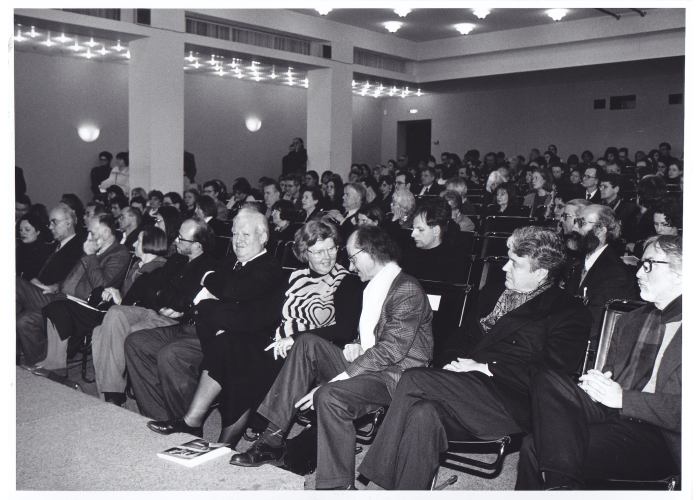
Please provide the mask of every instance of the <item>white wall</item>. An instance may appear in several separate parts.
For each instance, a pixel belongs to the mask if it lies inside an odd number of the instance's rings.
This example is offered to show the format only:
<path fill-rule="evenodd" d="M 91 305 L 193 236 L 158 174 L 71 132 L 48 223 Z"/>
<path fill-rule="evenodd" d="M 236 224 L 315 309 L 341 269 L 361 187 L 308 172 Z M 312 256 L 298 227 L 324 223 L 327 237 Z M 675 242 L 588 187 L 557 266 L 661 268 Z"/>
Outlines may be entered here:
<path fill-rule="evenodd" d="M 621 66 L 597 67 L 588 71 L 580 69 L 563 76 L 559 73 L 540 74 L 535 78 L 522 78 L 511 84 L 512 76 L 493 78 L 471 90 L 446 94 L 433 94 L 403 99 L 384 99 L 387 115 L 382 117 L 382 159 L 395 158 L 397 154 L 397 120 L 432 119 L 432 154 L 438 158 L 441 152 L 448 151 L 463 155 L 467 149 L 476 148 L 483 154 L 489 151 L 503 151 L 508 155 L 521 153 L 526 156 L 533 147 L 544 148 L 551 143 L 557 144 L 562 158 L 572 153 L 580 154 L 586 148 L 600 155 L 608 145 L 627 146 L 632 154 L 637 149 L 648 151 L 664 140 L 670 142 L 677 156 L 683 151 L 683 105 L 668 106 L 668 94 L 684 92 L 682 64 L 652 62 L 630 63 Z M 632 110 L 593 110 L 593 99 L 636 93 L 638 106 Z M 418 108 L 418 113 L 409 115 L 409 108 Z"/>

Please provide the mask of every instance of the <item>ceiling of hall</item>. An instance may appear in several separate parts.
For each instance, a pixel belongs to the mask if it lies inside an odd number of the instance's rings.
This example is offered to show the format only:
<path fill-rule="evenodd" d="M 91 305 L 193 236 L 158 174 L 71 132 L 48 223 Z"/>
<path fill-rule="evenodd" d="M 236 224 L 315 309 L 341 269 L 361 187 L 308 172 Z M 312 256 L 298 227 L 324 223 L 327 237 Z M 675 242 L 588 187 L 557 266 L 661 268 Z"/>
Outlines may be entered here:
<path fill-rule="evenodd" d="M 515 8 L 504 8 L 492 9 L 490 14 L 484 19 L 479 19 L 473 14 L 472 9 L 463 8 L 459 9 L 415 9 L 402 19 L 391 9 L 378 8 L 376 9 L 334 9 L 325 16 L 321 16 L 315 9 L 292 9 L 296 12 L 374 31 L 389 34 L 383 24 L 387 21 L 400 21 L 405 24 L 393 35 L 402 38 L 417 42 L 423 42 L 461 36 L 453 26 L 458 23 L 473 23 L 478 26 L 471 33 L 476 34 L 515 29 L 553 23 L 552 19 L 546 15 L 544 8 L 521 9 Z M 580 9 L 571 9 L 561 22 L 565 22 L 608 15 L 594 8 L 584 8 Z M 608 8 L 606 9 L 621 16 L 620 23 L 628 16 L 637 16 L 641 15 L 628 8 Z M 654 9 L 643 9 L 648 12 Z"/>

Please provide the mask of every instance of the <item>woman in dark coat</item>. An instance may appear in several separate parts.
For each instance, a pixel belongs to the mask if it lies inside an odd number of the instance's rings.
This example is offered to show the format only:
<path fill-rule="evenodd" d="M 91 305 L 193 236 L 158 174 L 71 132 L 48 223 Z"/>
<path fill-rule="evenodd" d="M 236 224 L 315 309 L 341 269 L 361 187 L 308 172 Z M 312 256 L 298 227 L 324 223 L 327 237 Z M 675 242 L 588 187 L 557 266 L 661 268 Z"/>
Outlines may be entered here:
<path fill-rule="evenodd" d="M 54 245 L 48 242 L 51 238 L 48 229 L 37 215 L 29 213 L 24 215 L 19 219 L 18 224 L 19 241 L 16 248 L 16 275 L 30 281 L 36 277 L 49 256 L 54 251 Z"/>

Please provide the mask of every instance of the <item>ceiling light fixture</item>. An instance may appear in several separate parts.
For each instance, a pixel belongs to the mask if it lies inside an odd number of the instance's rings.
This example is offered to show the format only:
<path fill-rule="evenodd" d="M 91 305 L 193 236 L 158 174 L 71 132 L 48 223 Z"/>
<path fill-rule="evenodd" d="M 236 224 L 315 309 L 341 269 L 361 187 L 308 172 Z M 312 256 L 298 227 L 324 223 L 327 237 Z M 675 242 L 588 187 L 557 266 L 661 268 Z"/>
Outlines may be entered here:
<path fill-rule="evenodd" d="M 41 35 L 35 31 L 35 26 L 31 26 L 31 27 L 30 31 L 26 34 L 27 36 L 33 39 Z"/>
<path fill-rule="evenodd" d="M 550 9 L 546 11 L 546 13 L 551 19 L 555 21 L 559 21 L 565 17 L 569 10 L 565 9 Z"/>
<path fill-rule="evenodd" d="M 82 50 L 82 48 L 79 44 L 79 41 L 77 37 L 74 43 L 69 49 L 70 50 L 74 52 L 78 52 Z"/>
<path fill-rule="evenodd" d="M 420 96 L 424 95 L 423 94 L 420 88 L 418 88 L 416 94 L 416 96 L 420 97 Z"/>
<path fill-rule="evenodd" d="M 400 17 L 406 17 L 411 11 L 412 13 L 412 9 L 408 8 L 400 8 L 402 7 L 394 9 L 394 12 Z"/>
<path fill-rule="evenodd" d="M 124 55 L 124 56 L 126 59 L 130 59 L 131 55 L 130 54 L 130 50 L 127 49 Z"/>
<path fill-rule="evenodd" d="M 90 48 L 93 48 L 99 44 L 93 40 L 95 39 L 92 36 L 89 41 L 84 44 Z"/>
<path fill-rule="evenodd" d="M 269 74 L 270 79 L 275 80 L 278 76 L 275 71 L 275 65 L 273 65 L 272 68 L 270 75 Z"/>
<path fill-rule="evenodd" d="M 478 18 L 480 19 L 484 19 L 491 13 L 490 9 L 480 8 L 474 8 L 476 9 L 472 9 L 473 14 Z"/>
<path fill-rule="evenodd" d="M 113 50 L 119 53 L 120 52 L 125 48 L 121 45 L 120 40 L 118 40 L 116 45 L 113 46 L 112 49 Z"/>
<path fill-rule="evenodd" d="M 189 56 L 186 57 L 185 60 L 191 63 L 196 61 L 197 59 L 197 58 L 193 56 L 193 51 L 189 51 Z"/>
<path fill-rule="evenodd" d="M 455 24 L 454 27 L 460 34 L 465 35 L 469 34 L 472 31 L 476 28 L 476 25 L 472 23 L 458 23 L 460 24 Z"/>
<path fill-rule="evenodd" d="M 394 33 L 398 31 L 403 25 L 403 23 L 399 21 L 388 21 L 383 23 L 384 27 L 391 33 Z"/>
<path fill-rule="evenodd" d="M 47 31 L 47 36 L 45 41 L 41 42 L 41 44 L 47 47 L 50 47 L 56 45 L 56 43 L 51 40 L 51 35 L 50 30 L 48 33 Z"/>
<path fill-rule="evenodd" d="M 86 52 L 82 54 L 81 55 L 81 56 L 86 58 L 87 59 L 91 59 L 96 56 L 92 53 L 90 48 L 88 48 Z"/>
<path fill-rule="evenodd" d="M 323 16 L 327 15 L 330 11 L 334 10 L 332 8 L 322 7 L 323 8 L 318 8 L 314 9 L 322 16 Z"/>
<path fill-rule="evenodd" d="M 22 35 L 22 32 L 20 28 L 18 28 L 17 31 L 17 33 L 14 38 L 15 41 L 18 42 L 26 41 L 28 39 Z"/>
<path fill-rule="evenodd" d="M 68 37 L 65 36 L 65 33 L 61 33 L 61 35 L 60 37 L 56 37 L 55 40 L 60 43 L 66 43 L 72 41 L 72 38 Z"/>
<path fill-rule="evenodd" d="M 105 56 L 110 51 L 106 50 L 106 49 L 104 45 L 102 45 L 102 47 L 98 52 L 100 55 Z"/>

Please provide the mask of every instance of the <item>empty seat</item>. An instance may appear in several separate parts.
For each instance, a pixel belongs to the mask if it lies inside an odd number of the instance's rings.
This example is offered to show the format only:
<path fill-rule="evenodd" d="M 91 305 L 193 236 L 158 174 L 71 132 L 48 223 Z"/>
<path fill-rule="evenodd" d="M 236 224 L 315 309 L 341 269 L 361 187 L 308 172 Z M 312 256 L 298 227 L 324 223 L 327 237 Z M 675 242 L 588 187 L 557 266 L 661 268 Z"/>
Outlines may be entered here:
<path fill-rule="evenodd" d="M 508 236 L 503 236 L 505 235 L 486 233 L 482 239 L 480 255 L 483 258 L 493 256 L 507 256 L 508 251 L 506 241 L 507 243 Z"/>

